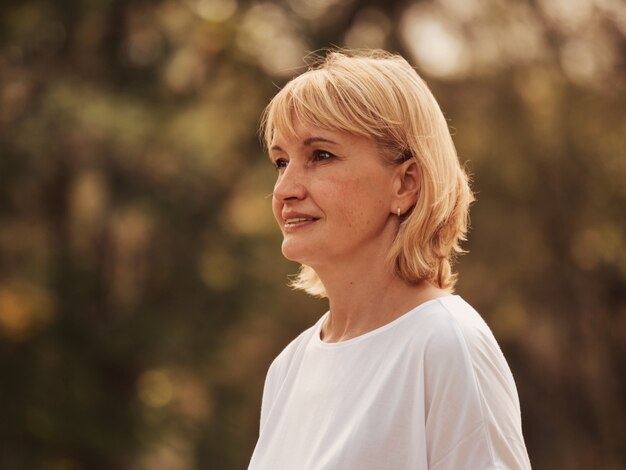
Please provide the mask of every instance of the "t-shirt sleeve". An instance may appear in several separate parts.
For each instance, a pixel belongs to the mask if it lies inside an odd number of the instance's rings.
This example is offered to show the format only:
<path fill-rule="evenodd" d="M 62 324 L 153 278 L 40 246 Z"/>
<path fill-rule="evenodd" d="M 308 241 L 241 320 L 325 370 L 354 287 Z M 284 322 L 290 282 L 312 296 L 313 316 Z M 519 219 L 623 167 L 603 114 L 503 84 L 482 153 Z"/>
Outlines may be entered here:
<path fill-rule="evenodd" d="M 424 353 L 424 371 L 426 431 L 429 469 L 438 470 L 470 469 L 474 470 L 493 469 L 531 469 L 522 436 L 519 402 L 513 377 L 501 351 L 487 325 L 479 318 L 460 322 L 452 316 L 444 316 L 433 330 Z"/>

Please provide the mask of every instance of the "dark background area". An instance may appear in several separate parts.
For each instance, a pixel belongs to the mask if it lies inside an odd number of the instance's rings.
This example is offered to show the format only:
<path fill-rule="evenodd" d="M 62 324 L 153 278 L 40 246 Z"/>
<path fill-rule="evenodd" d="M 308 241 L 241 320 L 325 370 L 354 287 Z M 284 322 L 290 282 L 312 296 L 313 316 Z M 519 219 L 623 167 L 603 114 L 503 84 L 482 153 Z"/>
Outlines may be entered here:
<path fill-rule="evenodd" d="M 280 86 L 303 70 L 303 55 L 325 46 L 380 47 L 404 54 L 430 84 L 450 124 L 461 160 L 472 171 L 478 202 L 473 206 L 468 255 L 460 258 L 458 291 L 484 315 L 506 354 L 519 388 L 526 442 L 535 469 L 626 469 L 626 5 L 620 0 L 492 0 L 374 1 L 296 0 L 268 2 L 225 0 L 154 1 L 90 0 L 25 0 L 0 3 L 0 469 L 172 470 L 245 468 L 256 440 L 263 378 L 274 355 L 326 310 L 326 303 L 289 290 L 285 282 L 298 266 L 281 259 L 279 231 L 271 217 L 270 198 L 275 172 L 261 150 L 256 133 L 260 112 Z"/>

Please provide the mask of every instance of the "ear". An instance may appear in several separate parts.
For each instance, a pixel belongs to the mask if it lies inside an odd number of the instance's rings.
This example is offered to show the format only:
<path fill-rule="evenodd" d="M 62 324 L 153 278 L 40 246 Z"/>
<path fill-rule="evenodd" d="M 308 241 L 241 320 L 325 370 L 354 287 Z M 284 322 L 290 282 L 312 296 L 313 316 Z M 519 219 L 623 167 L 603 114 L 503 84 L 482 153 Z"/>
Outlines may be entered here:
<path fill-rule="evenodd" d="M 420 174 L 418 166 L 415 159 L 411 158 L 397 166 L 394 177 L 391 213 L 396 214 L 399 207 L 402 215 L 415 206 L 420 189 Z"/>

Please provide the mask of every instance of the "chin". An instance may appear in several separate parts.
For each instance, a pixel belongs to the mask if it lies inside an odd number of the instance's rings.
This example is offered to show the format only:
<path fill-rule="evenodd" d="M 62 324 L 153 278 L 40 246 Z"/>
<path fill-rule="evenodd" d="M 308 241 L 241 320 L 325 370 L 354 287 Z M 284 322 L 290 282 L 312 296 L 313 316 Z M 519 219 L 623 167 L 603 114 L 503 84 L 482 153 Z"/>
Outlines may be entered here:
<path fill-rule="evenodd" d="M 301 264 L 305 264 L 309 265 L 315 262 L 315 253 L 312 253 L 309 246 L 298 246 L 298 244 L 290 243 L 283 241 L 282 248 L 282 253 L 285 258 L 291 261 L 297 262 Z M 319 252 L 320 251 L 316 250 L 318 255 L 319 257 Z"/>

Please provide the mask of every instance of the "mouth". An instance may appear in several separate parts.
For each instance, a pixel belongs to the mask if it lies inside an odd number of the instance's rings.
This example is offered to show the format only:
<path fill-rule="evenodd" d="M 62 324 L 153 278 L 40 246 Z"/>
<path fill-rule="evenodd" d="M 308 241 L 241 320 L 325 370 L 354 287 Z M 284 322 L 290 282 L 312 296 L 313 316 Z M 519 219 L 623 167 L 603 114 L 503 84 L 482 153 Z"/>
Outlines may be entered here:
<path fill-rule="evenodd" d="M 285 228 L 289 228 L 301 226 L 309 224 L 318 220 L 320 219 L 316 218 L 307 218 L 302 217 L 298 218 L 291 218 L 285 219 L 284 226 Z"/>

